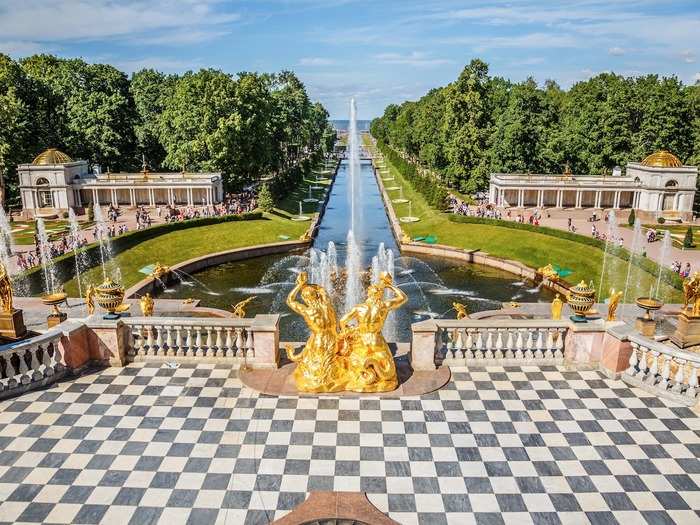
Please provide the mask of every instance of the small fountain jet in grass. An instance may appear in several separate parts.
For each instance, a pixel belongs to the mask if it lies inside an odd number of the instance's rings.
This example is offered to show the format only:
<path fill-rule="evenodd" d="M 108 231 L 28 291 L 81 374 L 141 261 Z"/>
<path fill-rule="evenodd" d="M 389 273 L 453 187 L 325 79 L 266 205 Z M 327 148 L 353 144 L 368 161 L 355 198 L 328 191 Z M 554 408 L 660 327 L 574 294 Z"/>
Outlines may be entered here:
<path fill-rule="evenodd" d="M 399 220 L 404 223 L 409 223 L 421 221 L 419 217 L 413 216 L 412 211 L 412 202 L 408 200 L 408 215 L 400 217 Z"/>
<path fill-rule="evenodd" d="M 251 296 L 242 301 L 239 302 L 232 306 L 232 312 L 235 318 L 245 318 L 246 314 L 245 307 L 246 309 L 247 305 L 257 298 L 257 296 Z"/>
<path fill-rule="evenodd" d="M 410 201 L 404 197 L 403 191 L 403 187 L 402 186 L 398 188 L 400 191 L 399 197 L 396 198 L 392 200 L 392 203 L 398 204 L 402 204 Z M 409 210 L 409 214 L 410 216 L 410 212 Z"/>
<path fill-rule="evenodd" d="M 307 221 L 311 219 L 309 216 L 303 215 L 303 206 L 302 201 L 299 201 L 299 214 L 294 216 L 290 216 L 292 221 L 300 222 Z"/>

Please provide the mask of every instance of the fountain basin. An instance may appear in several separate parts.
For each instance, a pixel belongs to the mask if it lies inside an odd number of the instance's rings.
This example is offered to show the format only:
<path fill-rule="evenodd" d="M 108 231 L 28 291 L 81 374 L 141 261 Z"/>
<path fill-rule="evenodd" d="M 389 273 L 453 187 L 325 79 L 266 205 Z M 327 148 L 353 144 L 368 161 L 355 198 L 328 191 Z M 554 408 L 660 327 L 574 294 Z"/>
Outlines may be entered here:
<path fill-rule="evenodd" d="M 311 220 L 311 217 L 307 216 L 299 215 L 297 216 L 293 216 L 289 219 L 296 222 L 302 222 Z"/>
<path fill-rule="evenodd" d="M 386 187 L 385 190 L 390 191 L 400 190 L 399 189 L 401 188 L 398 186 L 393 186 L 389 187 Z"/>
<path fill-rule="evenodd" d="M 420 217 L 410 216 L 399 217 L 399 221 L 403 223 L 414 223 L 420 221 Z"/>
<path fill-rule="evenodd" d="M 409 200 L 404 198 L 398 198 L 396 199 L 392 199 L 392 203 L 399 204 L 401 204 L 409 202 Z"/>

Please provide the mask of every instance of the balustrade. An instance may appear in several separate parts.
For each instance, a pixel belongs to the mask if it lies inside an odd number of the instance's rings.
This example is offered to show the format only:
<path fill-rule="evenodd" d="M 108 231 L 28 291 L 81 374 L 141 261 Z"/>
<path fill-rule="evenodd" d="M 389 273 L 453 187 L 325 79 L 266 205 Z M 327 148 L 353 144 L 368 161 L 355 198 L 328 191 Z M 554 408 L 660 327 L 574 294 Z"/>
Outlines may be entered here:
<path fill-rule="evenodd" d="M 506 362 L 515 361 L 519 363 L 542 364 L 556 364 L 564 361 L 564 341 L 567 329 L 567 322 L 533 319 L 525 320 L 491 320 L 465 319 L 463 320 L 436 320 L 435 355 L 446 364 L 451 365 L 472 364 L 476 362 Z"/>
<path fill-rule="evenodd" d="M 622 376 L 623 380 L 636 386 L 640 386 L 653 391 L 665 397 L 669 397 L 693 406 L 700 398 L 700 390 L 698 376 L 700 372 L 700 355 L 692 352 L 683 351 L 670 345 L 655 341 L 633 333 L 629 338 L 633 350 L 629 359 L 629 366 Z"/>
<path fill-rule="evenodd" d="M 127 353 L 131 360 L 147 357 L 153 358 L 160 357 L 164 359 L 176 357 L 213 359 L 214 358 L 255 358 L 255 340 L 253 326 L 253 319 L 182 318 L 181 318 L 136 317 L 124 319 L 124 323 L 131 328 L 132 340 Z"/>
<path fill-rule="evenodd" d="M 14 345 L 8 345 L 0 351 L 0 397 L 6 397 L 16 392 L 27 390 L 33 385 L 41 382 L 46 383 L 49 378 L 56 376 L 65 369 L 59 343 L 62 335 L 61 331 L 54 331 L 26 340 Z"/>

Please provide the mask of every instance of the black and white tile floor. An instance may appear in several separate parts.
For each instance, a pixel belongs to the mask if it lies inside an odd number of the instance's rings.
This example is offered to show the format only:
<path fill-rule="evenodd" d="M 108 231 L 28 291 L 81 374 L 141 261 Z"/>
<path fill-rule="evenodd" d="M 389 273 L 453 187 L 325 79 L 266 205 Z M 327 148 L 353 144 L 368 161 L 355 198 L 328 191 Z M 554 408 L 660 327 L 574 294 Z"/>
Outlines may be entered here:
<path fill-rule="evenodd" d="M 260 395 L 240 385 L 236 370 L 207 364 L 173 369 L 165 365 L 131 365 L 123 369 L 108 369 L 0 403 L 0 522 L 14 523 L 137 524 L 153 523 L 236 524 L 267 523 L 286 514 L 314 490 L 365 491 L 376 506 L 401 524 L 421 523 L 614 524 L 700 524 L 700 418 L 688 410 L 592 372 L 568 372 L 556 367 L 457 369 L 446 388 L 421 398 L 383 399 L 341 397 L 307 398 L 276 398 Z"/>

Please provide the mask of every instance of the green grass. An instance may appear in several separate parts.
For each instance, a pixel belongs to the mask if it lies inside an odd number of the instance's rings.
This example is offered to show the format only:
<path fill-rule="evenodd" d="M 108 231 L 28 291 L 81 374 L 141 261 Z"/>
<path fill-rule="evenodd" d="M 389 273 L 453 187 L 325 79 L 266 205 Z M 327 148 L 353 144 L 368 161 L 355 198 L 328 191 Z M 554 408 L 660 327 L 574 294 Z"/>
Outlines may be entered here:
<path fill-rule="evenodd" d="M 288 217 L 299 214 L 299 202 L 309 197 L 309 188 L 313 186 L 321 186 L 327 189 L 331 186 L 332 167 L 330 173 L 326 174 L 322 173 L 324 169 L 322 164 L 312 169 L 312 173 L 304 178 L 303 183 L 296 187 L 293 191 L 288 193 L 281 201 L 277 203 L 276 211 L 283 216 Z M 318 204 L 314 203 L 302 203 L 304 215 L 312 215 L 318 212 Z M 322 199 L 324 194 L 323 190 L 312 190 L 311 194 L 313 198 Z M 317 184 L 314 171 L 319 173 L 319 180 Z"/>
<path fill-rule="evenodd" d="M 256 245 L 279 242 L 281 234 L 293 240 L 298 239 L 309 226 L 309 222 L 295 222 L 270 214 L 266 219 L 224 223 L 172 232 L 143 242 L 134 247 L 116 255 L 115 259 L 121 270 L 122 276 L 122 284 L 128 288 L 147 276 L 137 271 L 152 263 L 158 262 L 169 266 L 193 258 L 226 250 Z M 102 279 L 102 271 L 99 266 L 82 273 L 81 283 L 99 283 Z M 77 296 L 78 290 L 77 281 L 74 279 L 65 283 L 64 289 L 71 296 Z"/>
<path fill-rule="evenodd" d="M 598 288 L 602 270 L 604 251 L 572 240 L 562 239 L 539 233 L 524 231 L 493 225 L 456 223 L 449 220 L 450 213 L 440 212 L 429 206 L 423 197 L 401 175 L 396 168 L 385 159 L 386 164 L 395 180 L 386 182 L 384 186 L 402 186 L 404 198 L 412 200 L 412 214 L 421 218 L 421 222 L 402 224 L 403 230 L 413 238 L 420 236 L 437 235 L 437 243 L 469 250 L 480 250 L 501 258 L 516 260 L 532 268 L 539 268 L 551 262 L 574 271 L 565 280 L 575 283 L 581 280 L 592 281 Z M 627 262 L 609 256 L 607 273 L 614 274 L 602 284 L 606 295 L 610 286 L 620 289 L 624 287 L 627 275 Z M 640 269 L 633 269 L 630 282 L 639 282 L 638 289 L 647 291 L 657 282 L 655 277 Z M 681 292 L 662 283 L 662 296 L 667 302 L 680 300 Z M 408 214 L 408 204 L 392 204 L 398 218 Z M 389 196 L 398 196 L 399 190 L 388 192 Z"/>
<path fill-rule="evenodd" d="M 18 231 L 13 231 L 13 240 L 16 245 L 30 245 L 34 244 L 35 225 L 35 221 L 12 221 L 11 228 Z M 46 220 L 45 226 L 50 239 L 53 241 L 69 230 L 69 223 L 65 220 Z M 87 228 L 94 223 L 79 222 L 81 229 Z"/>

